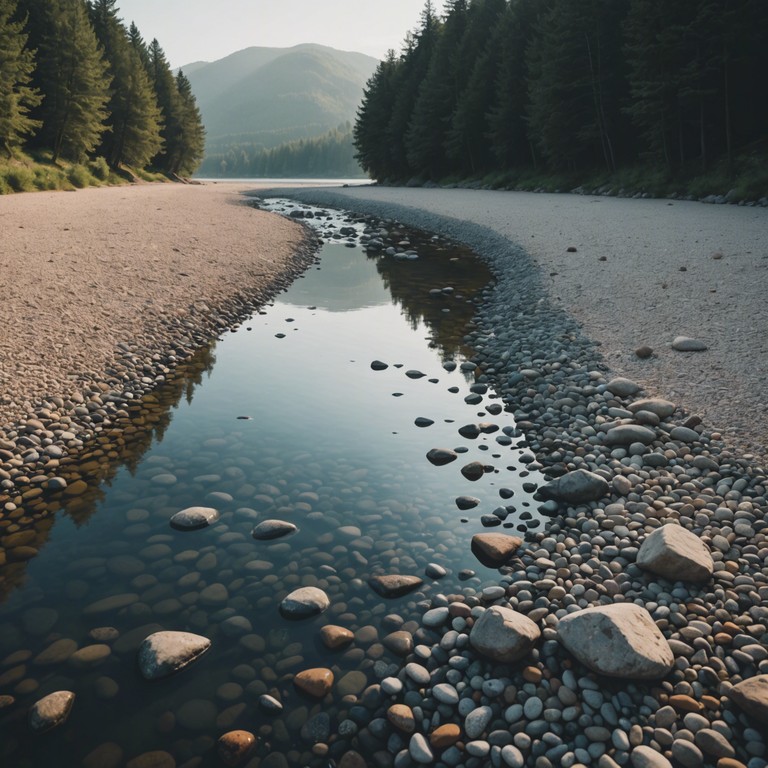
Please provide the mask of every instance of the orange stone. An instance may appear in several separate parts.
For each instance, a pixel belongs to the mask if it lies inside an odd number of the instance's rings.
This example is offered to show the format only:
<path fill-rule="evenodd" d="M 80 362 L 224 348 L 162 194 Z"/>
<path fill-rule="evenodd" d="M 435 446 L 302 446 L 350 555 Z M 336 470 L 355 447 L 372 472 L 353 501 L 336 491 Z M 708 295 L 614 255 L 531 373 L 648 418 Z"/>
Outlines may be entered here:
<path fill-rule="evenodd" d="M 252 733 L 242 730 L 236 730 L 223 734 L 218 741 L 218 754 L 223 763 L 229 766 L 235 766 L 242 762 L 248 755 L 256 743 L 256 738 Z"/>
<path fill-rule="evenodd" d="M 668 704 L 678 711 L 699 713 L 704 710 L 704 705 L 687 695 L 679 694 L 669 696 Z"/>
<path fill-rule="evenodd" d="M 295 686 L 300 690 L 309 695 L 318 698 L 323 698 L 330 690 L 334 681 L 334 676 L 332 670 L 325 668 L 314 668 L 300 672 L 296 674 L 293 681 Z"/>
<path fill-rule="evenodd" d="M 387 711 L 387 719 L 397 728 L 406 733 L 414 733 L 416 725 L 414 714 L 408 705 L 396 704 L 390 707 Z"/>
<path fill-rule="evenodd" d="M 321 638 L 326 647 L 332 650 L 342 648 L 350 644 L 354 638 L 354 634 L 346 628 L 334 625 L 327 625 L 321 628 Z"/>
<path fill-rule="evenodd" d="M 444 749 L 453 745 L 459 740 L 461 732 L 459 726 L 454 724 L 446 724 L 439 727 L 433 731 L 429 738 L 430 744 L 434 749 Z"/>
<path fill-rule="evenodd" d="M 533 666 L 528 666 L 523 669 L 522 675 L 525 681 L 536 684 L 541 681 L 543 675 L 541 670 L 537 667 Z"/>

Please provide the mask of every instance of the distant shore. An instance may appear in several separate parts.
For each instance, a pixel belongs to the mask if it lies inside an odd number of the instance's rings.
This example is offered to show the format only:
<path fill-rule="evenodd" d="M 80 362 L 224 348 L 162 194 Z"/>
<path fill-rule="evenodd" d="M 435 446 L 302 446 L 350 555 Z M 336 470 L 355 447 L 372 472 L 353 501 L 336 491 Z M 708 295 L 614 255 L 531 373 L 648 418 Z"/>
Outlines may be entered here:
<path fill-rule="evenodd" d="M 765 384 L 768 374 L 768 255 L 765 250 L 765 234 L 768 230 L 768 208 L 709 205 L 694 202 L 476 190 L 370 187 L 297 191 L 295 196 L 307 201 L 391 217 L 465 241 L 478 251 L 498 252 L 497 268 L 514 269 L 511 253 L 521 247 L 539 268 L 541 279 L 553 304 L 579 320 L 587 336 L 601 344 L 603 356 L 614 373 L 639 381 L 647 391 L 679 403 L 722 434 L 728 444 L 768 462 L 768 401 Z M 699 338 L 708 348 L 702 352 L 677 352 L 670 347 L 674 338 L 679 335 Z M 642 360 L 634 352 L 644 345 L 654 350 L 651 357 Z M 514 326 L 514 317 L 503 321 Z"/>
<path fill-rule="evenodd" d="M 30 422 L 44 426 L 51 408 L 61 416 L 72 403 L 80 402 L 84 390 L 106 384 L 114 391 L 151 389 L 156 377 L 203 342 L 243 317 L 291 282 L 310 262 L 313 250 L 304 229 L 297 224 L 253 209 L 239 193 L 243 185 L 199 185 L 155 184 L 80 190 L 76 193 L 42 192 L 0 197 L 0 284 L 3 294 L 0 311 L 0 448 L 9 451 Z"/>

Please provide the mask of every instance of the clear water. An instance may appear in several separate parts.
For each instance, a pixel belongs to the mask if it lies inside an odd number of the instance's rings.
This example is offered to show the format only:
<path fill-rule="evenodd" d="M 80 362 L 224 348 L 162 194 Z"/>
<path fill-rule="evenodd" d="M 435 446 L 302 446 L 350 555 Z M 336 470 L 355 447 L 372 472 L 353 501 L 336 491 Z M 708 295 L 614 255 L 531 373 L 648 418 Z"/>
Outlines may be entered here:
<path fill-rule="evenodd" d="M 402 622 L 412 631 L 423 610 L 417 603 L 436 593 L 472 592 L 497 581 L 498 574 L 480 565 L 468 549 L 471 535 L 484 529 L 479 519 L 501 505 L 515 505 L 504 525 L 517 533 L 539 524 L 528 519 L 533 503 L 521 487 L 525 473 L 511 415 L 486 412 L 500 402 L 489 391 L 478 405 L 466 404 L 474 374 L 442 367 L 446 361 L 463 362 L 471 353 L 462 340 L 490 273 L 471 253 L 408 234 L 420 258 L 372 257 L 340 240 L 323 245 L 319 262 L 272 304 L 199 354 L 143 411 L 132 443 L 96 452 L 103 481 L 77 501 L 50 500 L 59 511 L 32 526 L 37 557 L 0 568 L 0 694 L 16 699 L 0 711 L 0 764 L 4 766 L 120 766 L 147 752 L 164 751 L 166 764 L 217 765 L 216 741 L 223 732 L 244 728 L 260 737 L 255 753 L 267 765 L 326 765 L 353 744 L 336 733 L 364 688 L 398 669 L 399 660 L 380 641 Z M 142 638 L 159 629 L 192 631 L 213 640 L 205 657 L 171 678 L 147 683 L 138 672 L 135 653 Z M 26 721 L 29 706 L 56 689 L 75 691 L 77 698 L 67 723 L 45 734 L 31 734 Z M 320 586 L 332 604 L 322 616 L 299 622 L 286 621 L 278 613 L 281 599 L 298 586 Z M 332 668 L 337 683 L 322 703 L 297 692 L 291 680 L 298 671 L 317 666 Z M 366 581 L 377 573 L 416 574 L 426 580 L 420 590 L 398 599 L 382 599 Z M 192 505 L 216 506 L 220 521 L 204 530 L 182 532 L 169 528 L 172 514 Z M 251 538 L 253 525 L 269 517 L 292 521 L 299 531 L 268 543 Z M 355 642 L 343 651 L 327 651 L 318 630 L 331 622 L 356 632 Z M 329 753 L 314 747 L 306 724 L 322 712 L 330 717 Z M 429 463 L 425 454 L 434 447 L 461 448 L 459 460 L 440 468 Z M 498 424 L 499 431 L 467 440 L 456 431 L 464 424 L 482 422 Z M 464 478 L 459 469 L 473 459 L 495 468 L 474 483 Z M 103 659 L 84 663 L 71 651 L 95 644 L 107 645 Z M 279 716 L 263 712 L 257 701 L 263 692 L 276 696 L 285 708 Z M 481 500 L 477 508 L 461 513 L 454 500 L 465 493 Z M 437 581 L 423 575 L 428 563 L 442 564 L 449 574 Z M 52 646 L 62 652 L 48 663 L 39 655 Z M 117 630 L 105 643 L 94 630 L 106 627 Z M 321 222 L 328 233 L 341 222 L 334 216 Z M 435 421 L 427 428 L 414 425 L 419 416 Z M 448 287 L 453 294 L 430 295 L 430 289 Z M 388 363 L 387 370 L 372 370 L 373 359 Z M 501 488 L 514 490 L 512 499 L 501 501 Z M 118 596 L 111 607 L 101 601 Z"/>

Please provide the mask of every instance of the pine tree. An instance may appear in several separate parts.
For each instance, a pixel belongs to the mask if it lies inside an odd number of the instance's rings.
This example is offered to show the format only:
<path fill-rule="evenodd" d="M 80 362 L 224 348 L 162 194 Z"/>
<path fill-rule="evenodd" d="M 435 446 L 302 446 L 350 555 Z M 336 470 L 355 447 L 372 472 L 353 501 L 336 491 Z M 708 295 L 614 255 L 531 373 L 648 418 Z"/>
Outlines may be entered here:
<path fill-rule="evenodd" d="M 10 158 L 13 148 L 22 144 L 25 138 L 39 127 L 40 123 L 29 116 L 30 110 L 41 103 L 41 97 L 37 90 L 30 86 L 35 65 L 34 54 L 27 46 L 28 36 L 25 32 L 26 19 L 14 20 L 17 9 L 17 0 L 0 0 L 0 144 Z"/>
<path fill-rule="evenodd" d="M 34 116 L 42 121 L 42 126 L 35 143 L 52 150 L 54 162 L 61 157 L 80 162 L 99 145 L 101 136 L 107 128 L 105 124 L 111 79 L 83 0 L 25 0 L 24 8 L 30 11 L 30 32 L 38 51 L 38 64 L 35 74 L 34 83 L 44 97 Z"/>
<path fill-rule="evenodd" d="M 449 171 L 445 148 L 445 140 L 450 127 L 451 117 L 461 89 L 461 62 L 458 52 L 467 27 L 468 0 L 449 0 L 446 16 L 427 71 L 420 83 L 406 137 L 407 156 L 409 164 L 416 173 L 427 178 L 439 179 Z"/>
<path fill-rule="evenodd" d="M 202 121 L 201 114 L 192 91 L 190 82 L 180 69 L 176 78 L 176 84 L 180 102 L 180 121 L 181 131 L 179 155 L 176 167 L 172 172 L 191 176 L 199 166 L 205 152 L 205 131 Z"/>
<path fill-rule="evenodd" d="M 393 163 L 391 155 L 388 125 L 392 112 L 396 94 L 394 88 L 396 71 L 399 64 L 395 57 L 394 51 L 390 50 L 386 58 L 380 62 L 374 73 L 368 81 L 364 90 L 362 102 L 358 109 L 353 132 L 357 160 L 365 171 L 374 179 L 384 180 L 392 171 Z"/>
<path fill-rule="evenodd" d="M 117 14 L 116 0 L 94 0 L 91 6 L 91 16 L 97 36 L 104 49 L 112 78 L 112 93 L 109 105 L 109 131 L 104 134 L 101 151 L 111 166 L 117 168 L 122 164 L 143 168 L 160 150 L 162 143 L 160 132 L 161 115 L 152 86 L 137 49 L 132 45 L 127 32 Z"/>
<path fill-rule="evenodd" d="M 178 172 L 183 154 L 182 141 L 183 127 L 182 104 L 177 84 L 163 50 L 155 38 L 147 48 L 148 55 L 150 79 L 153 85 L 158 104 L 162 114 L 162 122 L 161 135 L 163 142 L 162 150 L 152 159 L 152 165 L 161 170 L 172 174 Z"/>

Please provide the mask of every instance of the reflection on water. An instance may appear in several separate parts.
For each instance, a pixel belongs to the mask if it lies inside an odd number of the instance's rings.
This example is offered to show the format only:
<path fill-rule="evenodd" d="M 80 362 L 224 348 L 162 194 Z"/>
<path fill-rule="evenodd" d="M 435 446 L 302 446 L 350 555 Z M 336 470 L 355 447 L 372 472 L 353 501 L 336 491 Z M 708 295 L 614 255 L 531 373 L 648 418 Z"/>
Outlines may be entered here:
<path fill-rule="evenodd" d="M 495 580 L 496 572 L 482 567 L 469 552 L 469 536 L 483 529 L 479 516 L 496 511 L 506 527 L 522 532 L 534 526 L 511 418 L 469 373 L 442 367 L 446 358 L 460 363 L 469 352 L 462 344 L 472 307 L 490 275 L 467 252 L 421 247 L 417 261 L 367 256 L 359 249 L 332 242 L 322 249 L 322 261 L 265 312 L 253 316 L 215 346 L 206 351 L 165 388 L 134 411 L 132 424 L 90 445 L 84 463 L 71 468 L 88 482 L 88 490 L 77 498 L 34 500 L 2 538 L 8 552 L 7 537 L 32 529 L 34 556 L 1 566 L 0 665 L 0 765 L 121 766 L 140 755 L 151 765 L 217 765 L 216 740 L 226 731 L 245 728 L 258 738 L 254 765 L 326 765 L 352 747 L 366 751 L 357 730 L 376 695 L 368 686 L 398 671 L 401 658 L 387 636 L 396 628 L 418 634 L 419 601 L 438 592 L 470 594 Z M 212 639 L 211 651 L 171 679 L 148 682 L 137 673 L 136 652 L 142 638 L 160 629 L 190 631 Z M 74 691 L 77 698 L 67 723 L 43 735 L 33 735 L 25 723 L 29 705 L 56 689 Z M 331 608 L 316 618 L 291 623 L 280 616 L 279 601 L 299 586 L 315 586 L 327 592 Z M 386 601 L 368 587 L 368 578 L 385 573 L 420 575 L 426 584 L 408 596 Z M 174 531 L 167 522 L 174 513 L 194 504 L 215 507 L 222 515 L 214 526 L 191 532 Z M 296 690 L 293 676 L 313 666 L 331 669 L 336 683 L 320 701 Z M 251 528 L 264 519 L 283 519 L 299 527 L 294 535 L 271 541 L 254 541 Z M 331 623 L 353 631 L 353 644 L 331 652 L 322 641 L 320 629 Z M 458 449 L 459 459 L 443 467 L 432 466 L 424 456 L 434 447 Z M 458 434 L 461 425 L 491 421 L 499 430 L 470 438 Z M 459 469 L 471 460 L 485 464 L 486 474 L 475 483 L 464 478 Z M 455 498 L 470 494 L 479 500 L 475 510 L 459 512 Z M 444 567 L 448 574 L 440 581 L 424 576 L 429 563 Z M 278 714 L 258 704 L 265 693 L 281 703 Z M 370 365 L 376 358 L 389 366 L 377 372 Z M 420 417 L 434 422 L 425 429 L 414 424 Z M 449 285 L 453 292 L 429 292 Z"/>

